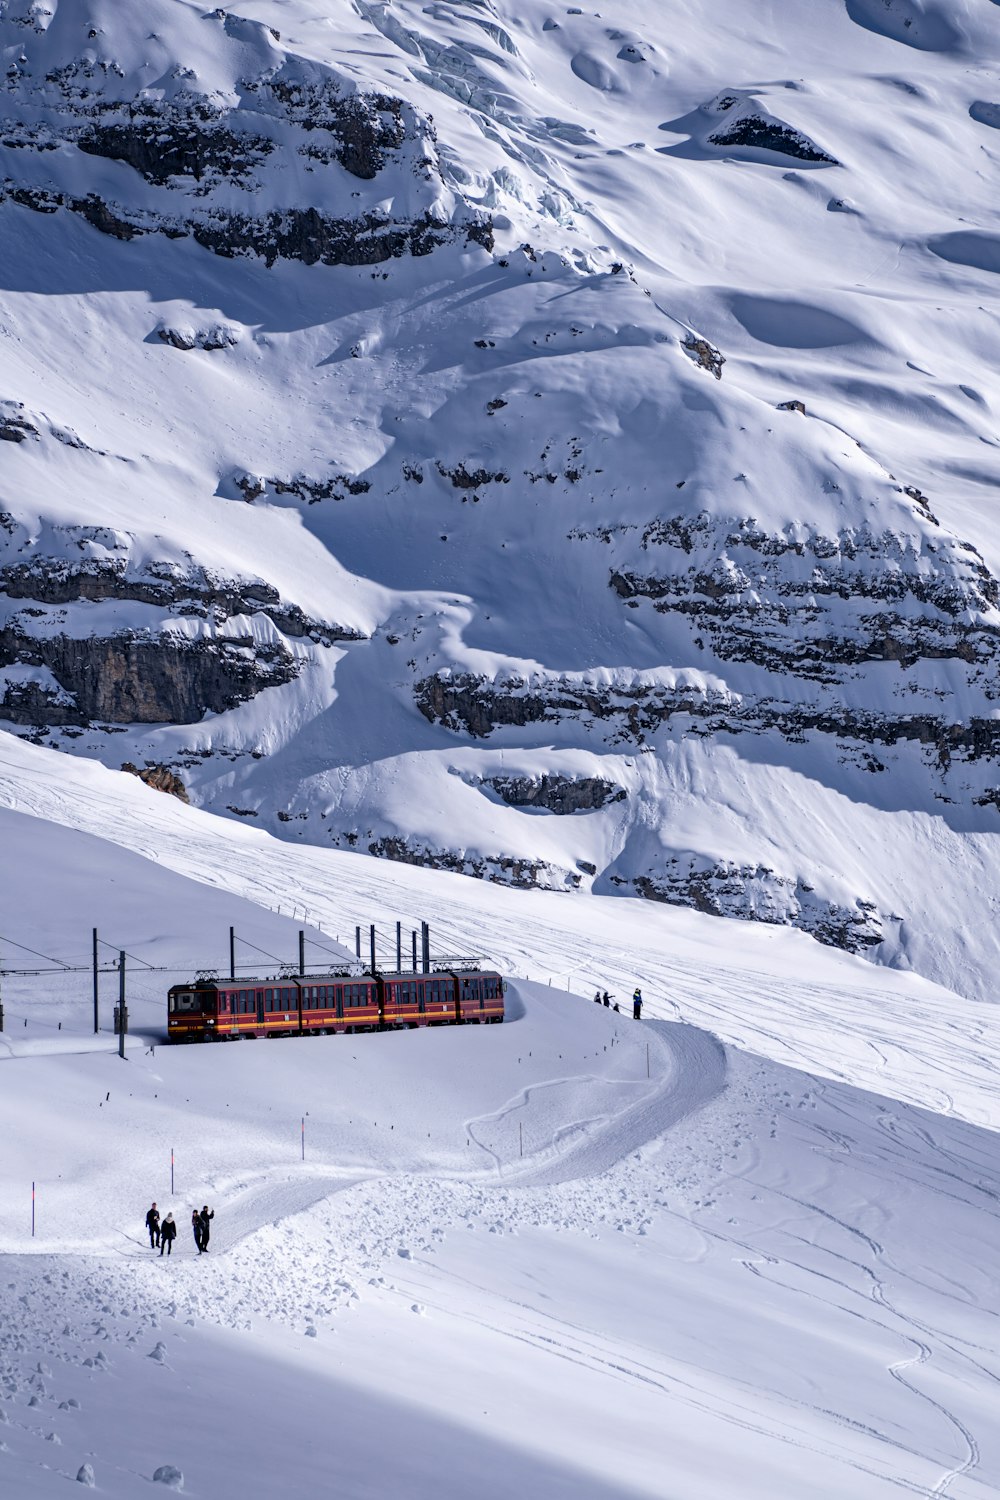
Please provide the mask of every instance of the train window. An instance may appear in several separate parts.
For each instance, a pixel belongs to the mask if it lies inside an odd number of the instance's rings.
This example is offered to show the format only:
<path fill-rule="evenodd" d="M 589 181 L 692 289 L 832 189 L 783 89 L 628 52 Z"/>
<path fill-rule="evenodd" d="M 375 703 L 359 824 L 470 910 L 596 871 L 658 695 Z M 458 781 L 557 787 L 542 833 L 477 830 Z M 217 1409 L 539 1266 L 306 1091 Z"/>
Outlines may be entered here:
<path fill-rule="evenodd" d="M 170 1010 L 174 1012 L 190 1012 L 201 1008 L 197 995 L 193 992 L 177 992 L 170 997 Z"/>

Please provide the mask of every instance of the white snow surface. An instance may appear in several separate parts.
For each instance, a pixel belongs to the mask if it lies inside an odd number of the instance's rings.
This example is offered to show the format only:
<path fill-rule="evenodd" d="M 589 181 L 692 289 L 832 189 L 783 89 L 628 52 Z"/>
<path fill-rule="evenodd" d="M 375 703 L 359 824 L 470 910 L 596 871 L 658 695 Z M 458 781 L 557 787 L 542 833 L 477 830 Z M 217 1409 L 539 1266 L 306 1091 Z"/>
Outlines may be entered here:
<path fill-rule="evenodd" d="M 4 977 L 5 1025 L 0 1048 L 0 1482 L 6 1495 L 53 1497 L 90 1466 L 97 1491 L 130 1500 L 155 1480 L 201 1496 L 465 1496 L 706 1497 L 989 1496 L 1000 1482 L 993 1404 L 1000 1352 L 993 1259 L 1000 1195 L 996 1032 L 989 1008 L 816 944 L 803 934 L 612 898 L 518 891 L 344 853 L 297 847 L 178 803 L 129 777 L 11 740 L 4 748 L 0 832 L 8 872 L 41 863 L 46 878 L 9 881 L 4 923 L 33 934 L 37 957 L 3 951 L 8 968 L 81 963 L 83 972 Z M 384 949 L 393 918 L 431 918 L 433 947 L 474 946 L 510 975 L 504 1026 L 186 1047 L 164 1044 L 165 988 L 177 971 L 225 963 L 228 925 L 236 927 L 241 967 L 258 961 L 249 944 L 288 959 L 306 908 L 309 963 L 372 918 Z M 108 1026 L 116 976 L 101 974 L 101 1032 L 93 1035 L 87 955 L 95 922 L 111 950 L 125 947 L 131 1028 L 124 1062 Z M 141 1221 L 150 1200 L 173 1212 L 181 1232 L 169 1259 L 149 1248 Z M 604 982 L 623 998 L 638 977 L 647 994 L 643 1021 L 592 1004 L 591 988 Z M 197 1256 L 189 1231 L 191 1209 L 207 1201 L 216 1210 L 208 1256 Z"/>

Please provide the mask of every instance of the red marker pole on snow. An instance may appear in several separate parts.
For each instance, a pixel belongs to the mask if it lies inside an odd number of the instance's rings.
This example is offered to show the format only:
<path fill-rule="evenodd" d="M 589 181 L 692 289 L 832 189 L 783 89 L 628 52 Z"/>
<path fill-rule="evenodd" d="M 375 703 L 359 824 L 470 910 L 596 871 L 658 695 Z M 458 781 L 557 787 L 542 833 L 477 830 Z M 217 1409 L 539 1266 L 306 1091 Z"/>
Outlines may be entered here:
<path fill-rule="evenodd" d="M 304 1117 L 301 1118 L 301 1150 L 302 1160 L 305 1161 L 305 1136 Z"/>
<path fill-rule="evenodd" d="M 171 1195 L 174 1196 L 174 1170 L 175 1162 L 174 1149 L 171 1147 L 170 1160 L 171 1182 Z"/>
<path fill-rule="evenodd" d="M 35 1237 L 35 1210 L 36 1194 L 35 1183 L 33 1180 L 32 1185 L 31 1194 L 32 1216 L 32 1226 L 31 1231 L 32 1237 Z"/>

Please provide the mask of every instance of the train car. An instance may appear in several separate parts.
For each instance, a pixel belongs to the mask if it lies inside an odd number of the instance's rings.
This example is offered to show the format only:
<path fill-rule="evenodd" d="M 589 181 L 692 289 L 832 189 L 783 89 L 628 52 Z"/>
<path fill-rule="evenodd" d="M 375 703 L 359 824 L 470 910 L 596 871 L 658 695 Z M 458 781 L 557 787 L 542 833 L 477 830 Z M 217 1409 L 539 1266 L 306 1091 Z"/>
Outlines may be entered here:
<path fill-rule="evenodd" d="M 442 972 L 427 973 L 413 971 L 382 975 L 380 987 L 383 997 L 383 1024 L 390 1027 L 456 1024 L 458 1018 L 454 975 Z"/>
<path fill-rule="evenodd" d="M 168 1039 L 172 1041 L 200 1041 L 380 1029 L 383 1020 L 378 983 L 369 976 L 313 975 L 232 981 L 203 980 L 192 985 L 173 986 L 168 994 Z"/>
<path fill-rule="evenodd" d="M 463 971 L 455 975 L 458 1020 L 460 1024 L 502 1022 L 504 1015 L 504 982 L 499 974 L 488 971 Z"/>
<path fill-rule="evenodd" d="M 502 1022 L 504 1018 L 504 982 L 498 972 L 471 970 L 361 975 L 296 975 L 258 979 L 220 980 L 214 976 L 200 976 L 191 984 L 173 986 L 168 993 L 168 1041 L 203 1041 L 380 1030 L 405 1027 Z"/>

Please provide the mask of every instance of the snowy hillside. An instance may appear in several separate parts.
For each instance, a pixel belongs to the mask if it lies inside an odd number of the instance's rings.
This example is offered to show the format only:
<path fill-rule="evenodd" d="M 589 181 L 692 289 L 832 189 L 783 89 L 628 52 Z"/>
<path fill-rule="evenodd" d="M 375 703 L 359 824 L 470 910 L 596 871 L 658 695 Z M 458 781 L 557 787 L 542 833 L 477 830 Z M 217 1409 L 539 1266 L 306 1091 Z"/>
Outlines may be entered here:
<path fill-rule="evenodd" d="M 116 773 L 9 740 L 3 749 L 0 836 L 8 870 L 42 864 L 48 878 L 7 883 L 4 919 L 50 959 L 85 964 L 92 922 L 127 952 L 131 1030 L 124 1062 L 107 1025 L 115 978 L 102 976 L 103 1031 L 91 1032 L 89 974 L 4 977 L 5 1027 L 0 1043 L 0 1491 L 29 1500 L 51 1500 L 73 1481 L 122 1500 L 173 1487 L 204 1498 L 409 1495 L 414 1500 L 509 1500 L 527 1493 L 588 1500 L 883 1499 L 900 1494 L 985 1500 L 1000 1484 L 993 1406 L 998 1348 L 992 1258 L 1000 1193 L 993 1013 L 912 975 L 887 973 L 800 934 L 615 898 L 513 890 L 343 852 L 297 847 L 197 810 Z M 305 905 L 310 960 L 369 917 L 388 938 L 393 919 L 432 915 L 435 948 L 476 942 L 510 973 L 505 1025 L 196 1047 L 164 1047 L 164 972 L 225 961 L 227 926 L 237 926 L 240 964 L 292 954 Z M 639 1024 L 588 999 L 597 982 L 623 992 L 641 975 L 650 1016 Z M 150 1248 L 141 1221 L 153 1198 L 181 1230 L 168 1259 Z M 190 1211 L 206 1202 L 216 1211 L 207 1258 L 195 1254 Z"/>
<path fill-rule="evenodd" d="M 117 767 L 166 767 L 196 804 L 290 839 L 555 891 L 624 894 L 782 925 L 982 998 L 993 993 L 999 747 L 996 713 L 1000 546 L 992 516 L 1000 349 L 990 299 L 1000 261 L 991 169 L 997 153 L 996 10 L 987 0 L 790 0 L 780 8 L 617 1 L 596 11 L 490 0 L 472 5 L 248 0 L 238 15 L 179 0 L 6 0 L 1 4 L 0 269 L 0 712 L 9 731 Z"/>

